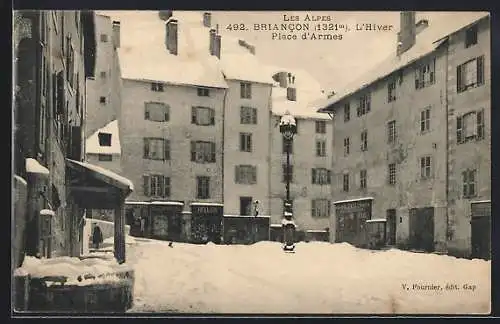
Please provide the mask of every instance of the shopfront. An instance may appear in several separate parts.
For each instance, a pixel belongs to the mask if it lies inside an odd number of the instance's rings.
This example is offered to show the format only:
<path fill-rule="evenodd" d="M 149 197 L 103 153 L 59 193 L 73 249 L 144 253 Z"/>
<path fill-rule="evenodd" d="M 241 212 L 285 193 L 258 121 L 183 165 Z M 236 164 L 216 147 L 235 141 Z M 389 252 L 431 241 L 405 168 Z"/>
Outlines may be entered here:
<path fill-rule="evenodd" d="M 347 200 L 334 202 L 336 223 L 336 231 L 335 242 L 346 242 L 359 247 L 365 247 L 367 244 L 366 239 L 367 235 L 366 230 L 366 220 L 371 219 L 373 198 L 359 198 L 361 199 Z"/>
<path fill-rule="evenodd" d="M 185 203 L 173 201 L 152 201 L 150 205 L 151 233 L 152 238 L 161 240 L 180 241 L 183 230 L 182 221 L 182 213 Z"/>
<path fill-rule="evenodd" d="M 203 243 L 212 242 L 217 244 L 221 243 L 222 234 L 223 211 L 223 204 L 215 203 L 190 203 L 191 215 L 191 241 L 194 243 Z"/>

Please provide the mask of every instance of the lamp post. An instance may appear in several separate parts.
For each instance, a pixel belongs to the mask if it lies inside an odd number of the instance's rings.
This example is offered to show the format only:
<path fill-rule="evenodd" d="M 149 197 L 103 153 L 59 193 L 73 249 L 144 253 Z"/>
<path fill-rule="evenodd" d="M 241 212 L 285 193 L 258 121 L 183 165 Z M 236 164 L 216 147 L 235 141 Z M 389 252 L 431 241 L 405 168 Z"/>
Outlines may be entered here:
<path fill-rule="evenodd" d="M 293 221 L 293 215 L 292 206 L 290 198 L 290 175 L 291 171 L 290 160 L 290 149 L 293 142 L 293 137 L 297 131 L 295 118 L 287 110 L 281 118 L 279 125 L 280 132 L 283 136 L 283 140 L 286 141 L 286 197 L 284 205 L 284 213 L 282 223 L 284 243 L 283 249 L 286 251 L 293 251 L 294 247 L 295 247 L 294 240 L 295 223 Z"/>

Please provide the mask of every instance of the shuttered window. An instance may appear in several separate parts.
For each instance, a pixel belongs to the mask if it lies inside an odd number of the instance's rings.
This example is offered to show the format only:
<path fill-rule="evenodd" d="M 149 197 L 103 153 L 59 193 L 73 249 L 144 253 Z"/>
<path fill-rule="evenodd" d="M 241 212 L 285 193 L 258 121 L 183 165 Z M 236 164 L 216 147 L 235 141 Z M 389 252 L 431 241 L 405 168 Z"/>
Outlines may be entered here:
<path fill-rule="evenodd" d="M 191 161 L 198 163 L 216 163 L 216 145 L 214 142 L 198 141 L 191 141 Z"/>
<path fill-rule="evenodd" d="M 160 197 L 165 198 L 170 197 L 171 193 L 170 182 L 170 178 L 162 175 L 151 174 L 147 175 L 143 175 L 143 192 L 144 196 L 149 197 Z"/>
<path fill-rule="evenodd" d="M 235 183 L 242 184 L 256 184 L 257 182 L 257 167 L 252 165 L 239 165 L 235 166 Z"/>

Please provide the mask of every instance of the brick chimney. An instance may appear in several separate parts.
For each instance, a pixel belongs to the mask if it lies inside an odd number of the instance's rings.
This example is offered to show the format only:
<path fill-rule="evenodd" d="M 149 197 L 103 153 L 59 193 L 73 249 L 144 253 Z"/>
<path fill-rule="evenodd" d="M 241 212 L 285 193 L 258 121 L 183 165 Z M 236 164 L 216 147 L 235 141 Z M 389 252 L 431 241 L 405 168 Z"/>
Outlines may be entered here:
<path fill-rule="evenodd" d="M 296 101 L 296 93 L 295 80 L 295 76 L 290 73 L 287 73 L 286 75 L 288 83 L 287 92 L 287 100 L 292 101 Z"/>
<path fill-rule="evenodd" d="M 287 88 L 289 83 L 288 80 L 288 72 L 279 72 L 278 75 L 278 81 L 281 88 Z"/>
<path fill-rule="evenodd" d="M 415 11 L 405 11 L 400 13 L 400 30 L 398 34 L 397 55 L 401 55 L 408 50 L 415 44 L 416 40 L 416 34 Z"/>
<path fill-rule="evenodd" d="M 161 10 L 163 11 L 159 11 L 159 15 L 160 19 L 166 21 L 171 17 L 172 17 L 173 13 L 172 10 Z"/>
<path fill-rule="evenodd" d="M 166 47 L 169 52 L 174 55 L 178 55 L 178 23 L 176 19 L 170 19 L 166 24 Z"/>
<path fill-rule="evenodd" d="M 426 19 L 422 19 L 418 21 L 416 25 L 416 33 L 417 35 L 422 31 L 428 27 L 429 23 L 430 22 Z"/>
<path fill-rule="evenodd" d="M 114 47 L 116 48 L 120 48 L 120 22 L 118 21 L 113 21 L 112 24 L 112 28 Z"/>
<path fill-rule="evenodd" d="M 210 28 L 211 26 L 211 13 L 209 12 L 204 12 L 203 15 L 203 26 Z"/>

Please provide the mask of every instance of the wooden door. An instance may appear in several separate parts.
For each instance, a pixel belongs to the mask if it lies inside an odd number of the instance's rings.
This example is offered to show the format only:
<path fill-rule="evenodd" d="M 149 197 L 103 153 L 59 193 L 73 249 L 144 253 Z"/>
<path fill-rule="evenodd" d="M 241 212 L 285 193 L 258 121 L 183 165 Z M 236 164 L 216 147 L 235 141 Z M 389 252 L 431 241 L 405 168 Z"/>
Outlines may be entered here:
<path fill-rule="evenodd" d="M 386 217 L 387 223 L 386 221 L 387 227 L 387 244 L 391 246 L 396 244 L 396 225 L 397 227 L 396 218 L 396 210 L 394 209 L 388 209 L 387 212 Z"/>

